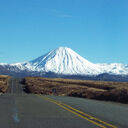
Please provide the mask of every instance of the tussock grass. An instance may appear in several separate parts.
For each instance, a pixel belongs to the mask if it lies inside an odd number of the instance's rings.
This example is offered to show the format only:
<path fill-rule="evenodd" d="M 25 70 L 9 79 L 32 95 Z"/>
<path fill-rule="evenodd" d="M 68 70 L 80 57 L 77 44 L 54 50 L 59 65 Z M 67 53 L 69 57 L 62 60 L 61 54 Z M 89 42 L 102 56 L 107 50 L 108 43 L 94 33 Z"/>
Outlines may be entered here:
<path fill-rule="evenodd" d="M 115 101 L 124 103 L 128 103 L 128 83 L 126 82 L 112 82 L 100 81 L 82 80 L 74 80 L 70 79 L 54 78 L 55 79 L 50 78 L 32 77 L 26 77 L 25 80 L 26 88 L 28 92 L 33 93 L 44 94 L 49 95 L 53 95 L 53 94 L 57 95 L 70 96 L 87 98 L 94 99 L 111 101 Z"/>
<path fill-rule="evenodd" d="M 5 93 L 7 91 L 8 85 L 8 81 L 10 77 L 5 75 L 0 75 L 0 92 Z"/>

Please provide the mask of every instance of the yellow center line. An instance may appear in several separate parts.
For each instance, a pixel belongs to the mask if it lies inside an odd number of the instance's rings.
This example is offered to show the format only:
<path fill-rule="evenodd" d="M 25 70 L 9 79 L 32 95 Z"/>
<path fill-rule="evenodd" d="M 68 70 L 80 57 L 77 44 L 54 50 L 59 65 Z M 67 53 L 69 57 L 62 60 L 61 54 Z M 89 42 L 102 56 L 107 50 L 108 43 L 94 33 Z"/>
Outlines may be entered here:
<path fill-rule="evenodd" d="M 112 128 L 118 128 L 115 126 L 110 124 L 99 119 L 87 114 L 76 109 L 68 105 L 57 101 L 47 97 L 40 95 L 36 95 L 46 100 L 55 104 L 68 111 L 86 120 L 102 128 L 107 128 L 107 127 L 103 125 L 104 124 Z M 101 122 L 99 123 L 98 123 L 94 121 L 94 120 L 98 121 L 99 122 Z M 103 124 L 99 124 L 101 123 L 102 123 Z M 94 119 L 92 120 L 90 119 Z"/>
<path fill-rule="evenodd" d="M 113 125 L 103 121 L 99 119 L 87 114 L 76 109 L 68 105 L 63 103 L 63 105 L 64 105 L 71 109 L 84 115 L 95 120 L 100 122 L 112 128 L 117 128 L 117 127 Z"/>

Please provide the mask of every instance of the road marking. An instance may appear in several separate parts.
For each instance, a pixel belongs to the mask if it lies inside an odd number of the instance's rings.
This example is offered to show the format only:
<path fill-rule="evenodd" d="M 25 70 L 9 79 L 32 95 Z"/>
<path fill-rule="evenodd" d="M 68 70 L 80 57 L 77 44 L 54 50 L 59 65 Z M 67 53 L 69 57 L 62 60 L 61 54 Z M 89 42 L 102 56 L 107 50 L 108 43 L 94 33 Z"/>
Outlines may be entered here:
<path fill-rule="evenodd" d="M 99 119 L 87 114 L 72 107 L 68 105 L 61 102 L 59 102 L 51 98 L 46 97 L 41 95 L 36 95 L 48 101 L 58 105 L 59 106 L 64 109 L 82 118 L 98 126 L 102 128 L 117 128 L 117 127 L 113 125 L 103 121 Z"/>
<path fill-rule="evenodd" d="M 14 112 L 13 119 L 17 124 L 18 122 L 19 124 L 20 120 L 18 116 L 18 112 Z"/>
<path fill-rule="evenodd" d="M 20 121 L 18 114 L 18 110 L 16 104 L 16 102 L 14 102 L 13 115 L 12 114 L 13 120 L 16 122 L 14 123 L 19 123 Z"/>
<path fill-rule="evenodd" d="M 91 116 L 87 114 L 76 109 L 68 105 L 63 103 L 63 105 L 64 105 L 73 110 L 81 114 L 86 116 L 90 119 L 92 119 L 102 123 L 112 128 L 118 128 L 116 127 L 115 126 L 101 120 L 97 118 Z"/>

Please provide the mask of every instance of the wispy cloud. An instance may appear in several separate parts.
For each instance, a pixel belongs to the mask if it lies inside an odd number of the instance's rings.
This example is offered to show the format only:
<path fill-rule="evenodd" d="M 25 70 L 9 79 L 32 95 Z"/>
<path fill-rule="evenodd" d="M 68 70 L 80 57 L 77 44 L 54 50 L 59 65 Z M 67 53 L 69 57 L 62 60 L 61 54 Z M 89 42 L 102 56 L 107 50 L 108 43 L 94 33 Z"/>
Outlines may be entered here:
<path fill-rule="evenodd" d="M 61 18 L 72 18 L 73 16 L 64 12 L 61 11 L 56 9 L 53 9 L 52 12 L 53 15 Z"/>
<path fill-rule="evenodd" d="M 59 16 L 57 17 L 68 18 L 72 18 L 72 15 L 64 14 L 60 14 L 56 16 Z"/>

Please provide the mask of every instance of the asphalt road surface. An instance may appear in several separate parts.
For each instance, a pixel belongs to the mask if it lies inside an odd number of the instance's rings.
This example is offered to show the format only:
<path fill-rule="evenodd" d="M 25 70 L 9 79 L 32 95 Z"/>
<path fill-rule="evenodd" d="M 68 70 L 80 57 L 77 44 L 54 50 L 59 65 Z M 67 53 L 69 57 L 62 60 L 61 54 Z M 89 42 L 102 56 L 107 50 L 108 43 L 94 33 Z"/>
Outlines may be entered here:
<path fill-rule="evenodd" d="M 0 128 L 128 128 L 128 105 L 116 103 L 91 100 L 79 98 L 68 97 L 48 96 L 41 95 L 27 94 L 23 91 L 24 85 L 20 84 L 20 79 L 18 79 L 12 78 L 9 83 L 9 87 L 7 93 L 0 96 Z"/>

